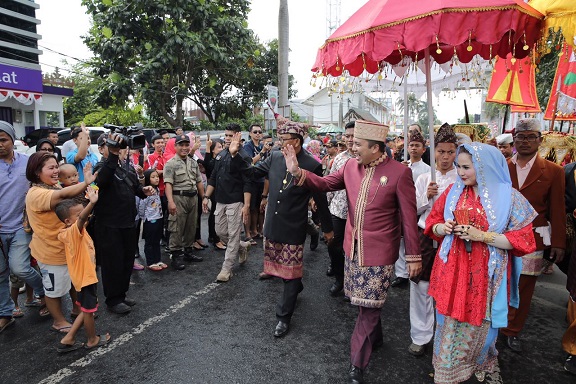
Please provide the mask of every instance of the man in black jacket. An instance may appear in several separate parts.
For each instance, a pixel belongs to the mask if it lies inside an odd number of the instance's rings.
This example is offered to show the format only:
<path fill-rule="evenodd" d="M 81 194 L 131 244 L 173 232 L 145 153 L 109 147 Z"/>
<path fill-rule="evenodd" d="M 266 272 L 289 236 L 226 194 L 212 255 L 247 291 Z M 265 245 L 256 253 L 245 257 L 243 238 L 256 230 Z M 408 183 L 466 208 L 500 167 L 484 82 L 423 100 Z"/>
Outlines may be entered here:
<path fill-rule="evenodd" d="M 325 238 L 329 242 L 333 239 L 332 223 L 325 193 L 312 193 L 308 188 L 297 188 L 295 181 L 287 170 L 282 151 L 272 151 L 267 159 L 253 166 L 245 163 L 241 154 L 244 150 L 239 147 L 240 135 L 236 134 L 230 145 L 229 150 L 232 157 L 232 171 L 245 172 L 255 179 L 267 175 L 269 180 L 269 196 L 262 196 L 263 199 L 268 199 L 264 227 L 264 273 L 282 278 L 284 282 L 284 291 L 276 310 L 277 323 L 274 333 L 274 337 L 282 337 L 288 332 L 290 323 L 296 304 L 297 296 L 303 289 L 302 279 L 303 269 L 303 252 L 306 235 L 306 224 L 308 220 L 308 206 L 310 198 L 313 198 L 317 206 Z M 307 130 L 307 125 L 289 121 L 278 127 L 278 135 L 283 147 L 289 144 L 294 147 L 300 167 L 322 176 L 322 165 L 302 148 L 304 134 Z"/>
<path fill-rule="evenodd" d="M 251 190 L 252 186 L 248 177 L 240 172 L 232 172 L 230 164 L 232 159 L 228 148 L 235 134 L 240 132 L 241 127 L 237 124 L 229 124 L 225 130 L 225 148 L 216 156 L 214 168 L 208 181 L 208 186 L 203 199 L 203 212 L 209 212 L 208 203 L 212 194 L 215 194 L 216 207 L 215 212 L 215 227 L 218 237 L 227 243 L 224 260 L 221 270 L 217 276 L 217 282 L 227 282 L 232 275 L 232 268 L 238 255 L 240 265 L 247 261 L 247 255 L 250 243 L 240 240 L 242 225 L 249 222 L 250 214 Z M 252 158 L 243 150 L 241 155 L 247 166 L 252 163 Z"/>
<path fill-rule="evenodd" d="M 136 230 L 134 224 L 137 213 L 135 195 L 144 198 L 155 193 L 153 186 L 142 187 L 136 174 L 126 163 L 121 161 L 127 158 L 128 149 L 121 149 L 117 146 L 107 145 L 108 157 L 101 163 L 96 180 L 99 190 L 99 200 L 94 210 L 96 217 L 95 232 L 96 236 L 95 247 L 101 263 L 102 284 L 108 308 L 111 312 L 121 314 L 130 312 L 132 306 L 136 304 L 134 300 L 129 299 L 125 296 L 128 290 L 135 256 L 135 243 Z M 109 139 L 120 144 L 122 140 L 118 134 L 111 134 Z M 106 145 L 102 139 L 102 145 Z"/>

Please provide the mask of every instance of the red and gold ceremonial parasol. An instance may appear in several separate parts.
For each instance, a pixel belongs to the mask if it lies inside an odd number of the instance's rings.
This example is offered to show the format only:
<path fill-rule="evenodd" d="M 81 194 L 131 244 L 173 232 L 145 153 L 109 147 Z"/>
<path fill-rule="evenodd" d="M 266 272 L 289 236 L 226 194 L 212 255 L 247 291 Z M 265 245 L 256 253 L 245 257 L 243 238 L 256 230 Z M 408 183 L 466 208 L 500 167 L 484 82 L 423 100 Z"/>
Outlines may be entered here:
<path fill-rule="evenodd" d="M 387 65 L 401 63 L 407 56 L 414 62 L 425 60 L 429 118 L 429 127 L 433 127 L 432 95 L 430 81 L 430 65 L 432 60 L 440 64 L 450 62 L 470 62 L 477 54 L 488 61 L 497 56 L 505 58 L 509 52 L 518 59 L 528 56 L 540 35 L 542 14 L 520 0 L 469 0 L 465 2 L 458 0 L 370 0 L 331 35 L 319 50 L 312 71 L 316 72 L 316 76 L 359 76 L 365 71 L 372 74 L 383 71 Z M 430 129 L 431 161 L 434 162 L 434 148 L 433 129 Z M 432 170 L 433 180 L 436 173 Z"/>

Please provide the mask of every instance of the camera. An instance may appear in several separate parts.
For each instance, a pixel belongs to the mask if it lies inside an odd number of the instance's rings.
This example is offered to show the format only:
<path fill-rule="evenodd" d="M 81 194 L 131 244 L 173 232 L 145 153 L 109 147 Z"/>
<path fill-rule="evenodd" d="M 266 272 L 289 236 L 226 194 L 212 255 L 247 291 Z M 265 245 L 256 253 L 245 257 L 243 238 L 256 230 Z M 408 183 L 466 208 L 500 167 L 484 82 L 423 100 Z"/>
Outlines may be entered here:
<path fill-rule="evenodd" d="M 104 128 L 107 128 L 111 130 L 111 132 L 118 134 L 122 140 L 122 142 L 112 140 L 110 136 L 107 138 L 106 143 L 109 147 L 124 149 L 128 147 L 131 149 L 143 149 L 146 145 L 146 138 L 142 131 L 142 125 L 138 124 L 134 126 L 118 126 L 110 124 L 103 124 Z"/>

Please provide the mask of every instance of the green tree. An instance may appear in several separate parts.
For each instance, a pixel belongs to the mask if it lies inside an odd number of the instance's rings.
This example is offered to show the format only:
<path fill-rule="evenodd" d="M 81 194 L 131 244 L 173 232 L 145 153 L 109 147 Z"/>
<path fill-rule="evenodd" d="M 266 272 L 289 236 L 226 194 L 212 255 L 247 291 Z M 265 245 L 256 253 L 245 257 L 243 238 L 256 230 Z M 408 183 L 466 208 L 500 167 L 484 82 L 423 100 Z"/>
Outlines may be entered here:
<path fill-rule="evenodd" d="M 84 41 L 95 54 L 93 65 L 94 73 L 106 81 L 97 93 L 97 101 L 103 105 L 122 104 L 131 98 L 144 104 L 151 120 L 165 119 L 172 126 L 183 125 L 183 101 L 188 98 L 194 101 L 213 123 L 227 117 L 243 117 L 245 113 L 264 99 L 264 85 L 272 79 L 263 75 L 264 70 L 258 65 L 265 48 L 248 28 L 246 21 L 250 4 L 248 0 L 163 0 L 143 0 L 128 2 L 117 0 L 82 0 L 93 20 L 93 26 Z"/>
<path fill-rule="evenodd" d="M 422 109 L 422 105 L 426 103 L 416 98 L 415 94 L 409 93 L 407 100 L 407 111 L 409 123 L 417 120 L 418 115 Z M 396 106 L 400 115 L 405 113 L 404 108 L 404 98 L 399 98 L 396 103 Z"/>

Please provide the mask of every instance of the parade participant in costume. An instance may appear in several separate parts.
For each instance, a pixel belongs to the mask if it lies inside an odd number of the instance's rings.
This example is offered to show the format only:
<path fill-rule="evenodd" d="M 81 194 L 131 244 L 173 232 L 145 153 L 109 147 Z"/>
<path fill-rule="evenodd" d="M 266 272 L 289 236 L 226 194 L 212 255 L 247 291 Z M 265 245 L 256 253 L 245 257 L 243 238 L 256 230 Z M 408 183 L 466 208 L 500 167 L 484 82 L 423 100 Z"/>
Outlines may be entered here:
<path fill-rule="evenodd" d="M 425 163 L 422 159 L 422 156 L 426 148 L 425 140 L 419 130 L 414 129 L 410 132 L 409 139 L 408 150 L 409 160 L 403 163 L 411 169 L 413 182 L 415 182 L 419 176 L 426 173 L 430 173 L 430 166 Z M 395 278 L 390 285 L 393 287 L 398 287 L 408 283 L 408 272 L 406 264 L 404 241 L 401 240 L 399 252 L 399 257 L 395 264 Z"/>
<path fill-rule="evenodd" d="M 508 159 L 512 157 L 514 153 L 513 152 L 514 147 L 512 134 L 508 133 L 504 134 L 502 134 L 496 137 L 496 141 L 498 149 L 499 149 L 506 159 Z"/>
<path fill-rule="evenodd" d="M 537 248 L 536 252 L 523 254 L 522 263 L 522 272 L 519 285 L 520 293 L 520 303 L 518 308 L 510 308 L 508 315 L 508 326 L 502 329 L 501 333 L 505 338 L 506 345 L 514 351 L 520 353 L 522 349 L 521 341 L 518 337 L 524 326 L 528 316 L 537 278 L 550 262 L 561 262 L 564 256 L 566 229 L 565 206 L 565 178 L 563 168 L 540 157 L 538 151 L 542 138 L 540 131 L 540 122 L 535 119 L 520 119 L 517 124 L 515 130 L 514 142 L 517 154 L 507 161 L 513 186 L 517 190 L 527 199 L 538 214 L 533 223 Z"/>
<path fill-rule="evenodd" d="M 278 322 L 274 331 L 274 337 L 284 337 L 288 331 L 291 319 L 294 312 L 298 295 L 303 289 L 302 279 L 304 242 L 306 237 L 306 224 L 308 220 L 308 207 L 310 198 L 313 198 L 317 206 L 325 238 L 329 242 L 333 239 L 332 224 L 325 194 L 321 193 L 312 193 L 309 189 L 296 187 L 294 178 L 287 169 L 284 157 L 280 151 L 271 151 L 268 159 L 253 166 L 243 161 L 242 156 L 238 156 L 240 135 L 238 132 L 230 145 L 229 150 L 233 158 L 232 163 L 238 171 L 247 172 L 253 180 L 267 175 L 269 182 L 269 196 L 264 227 L 264 273 L 279 277 L 284 280 L 284 292 L 277 306 L 276 315 Z M 307 130 L 307 125 L 290 121 L 277 117 L 278 126 L 277 133 L 284 149 L 287 145 L 293 146 L 295 155 L 303 168 L 318 175 L 322 174 L 321 164 L 302 148 L 304 134 Z"/>
<path fill-rule="evenodd" d="M 562 346 L 564 350 L 568 355 L 563 368 L 576 376 L 576 256 L 575 251 L 576 205 L 576 163 L 570 163 L 564 167 L 565 173 L 565 197 L 567 245 L 564 263 L 559 265 L 560 269 L 567 273 L 567 280 L 566 287 L 569 293 L 566 319 L 568 323 L 568 327 L 562 338 Z"/>
<path fill-rule="evenodd" d="M 499 328 L 507 325 L 508 305 L 518 306 L 518 285 L 521 257 L 515 257 L 535 251 L 535 242 L 531 224 L 537 214 L 526 199 L 513 188 L 505 158 L 495 147 L 474 142 L 459 147 L 457 159 L 458 180 L 439 197 L 426 221 L 425 234 L 442 243 L 435 259 L 431 277 L 429 293 L 436 301 L 436 318 L 437 324 L 433 354 L 434 377 L 435 383 L 458 383 L 468 380 L 474 373 L 481 382 L 486 372 L 494 372 L 497 368 L 497 352 L 495 345 Z"/>
<path fill-rule="evenodd" d="M 438 131 L 435 136 L 436 182 L 431 182 L 431 172 L 424 173 L 417 178 L 415 184 L 417 203 L 418 224 L 420 237 L 420 248 L 422 256 L 422 273 L 410 282 L 410 334 L 412 343 L 407 350 L 412 354 L 420 357 L 425 351 L 425 347 L 432 339 L 434 332 L 434 308 L 433 299 L 428 294 L 430 275 L 436 253 L 437 243 L 424 234 L 427 218 L 435 201 L 448 187 L 456 181 L 457 175 L 454 163 L 456 157 L 457 141 L 456 135 L 450 125 L 445 124 Z"/>
<path fill-rule="evenodd" d="M 344 247 L 346 253 L 344 289 L 352 304 L 359 306 L 359 314 L 351 340 L 351 366 L 348 376 L 350 383 L 363 383 L 363 370 L 367 367 L 373 348 L 383 344 L 383 338 L 380 314 L 387 295 L 390 280 L 398 254 L 401 232 L 403 232 L 406 245 L 406 254 L 410 277 L 417 276 L 422 268 L 418 240 L 415 191 L 410 169 L 390 159 L 385 152 L 385 139 L 389 128 L 385 125 L 363 121 L 356 121 L 355 125 L 353 149 L 357 156 L 356 161 L 349 161 L 337 172 L 321 178 L 303 168 L 292 147 L 283 148 L 287 169 L 290 175 L 298 180 L 296 185 L 318 191 L 333 191 L 345 188 L 348 202 L 348 218 L 346 224 Z"/>

